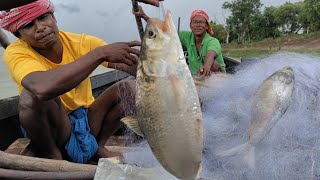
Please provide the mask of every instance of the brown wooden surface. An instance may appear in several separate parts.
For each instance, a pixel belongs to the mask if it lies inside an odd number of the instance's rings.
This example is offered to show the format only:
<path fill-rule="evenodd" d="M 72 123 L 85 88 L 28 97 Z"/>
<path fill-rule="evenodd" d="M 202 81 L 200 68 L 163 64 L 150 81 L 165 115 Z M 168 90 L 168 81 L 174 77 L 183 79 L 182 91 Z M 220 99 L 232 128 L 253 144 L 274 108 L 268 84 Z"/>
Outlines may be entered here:
<path fill-rule="evenodd" d="M 4 99 L 0 99 L 0 121 L 13 116 L 18 115 L 18 110 L 19 96 L 15 96 L 13 97 L 6 98 Z"/>
<path fill-rule="evenodd" d="M 10 145 L 4 152 L 12 154 L 28 156 L 32 157 L 35 156 L 34 150 L 33 152 L 30 142 L 31 141 L 27 138 L 19 138 Z"/>
<path fill-rule="evenodd" d="M 81 164 L 73 163 L 63 160 L 56 160 L 48 159 L 33 157 L 29 157 L 25 156 L 6 153 L 2 151 L 0 151 L 0 168 L 11 169 L 20 170 L 35 171 L 56 172 L 83 172 L 81 171 L 95 172 L 96 168 L 96 165 Z"/>
<path fill-rule="evenodd" d="M 95 172 L 44 172 L 26 171 L 14 170 L 8 169 L 4 169 L 0 168 L 0 179 L 39 179 L 44 180 L 48 179 L 63 180 L 69 179 L 67 180 L 73 179 L 75 180 L 92 179 L 94 178 Z"/>

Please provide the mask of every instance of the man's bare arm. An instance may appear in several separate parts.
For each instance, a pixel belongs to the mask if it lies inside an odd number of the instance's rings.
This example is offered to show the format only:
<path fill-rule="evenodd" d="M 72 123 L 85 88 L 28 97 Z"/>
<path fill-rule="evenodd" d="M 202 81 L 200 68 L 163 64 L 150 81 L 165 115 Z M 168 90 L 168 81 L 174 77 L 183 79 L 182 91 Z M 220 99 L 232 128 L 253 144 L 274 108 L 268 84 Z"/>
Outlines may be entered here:
<path fill-rule="evenodd" d="M 134 42 L 122 43 L 116 43 L 103 46 L 97 48 L 83 56 L 77 60 L 73 62 L 51 70 L 45 71 L 32 72 L 25 76 L 22 80 L 22 85 L 36 97 L 40 100 L 48 100 L 58 96 L 67 92 L 79 85 L 86 77 L 88 77 L 93 70 L 104 61 L 115 63 L 123 63 L 129 66 L 134 66 L 137 64 L 137 60 L 135 56 L 129 55 L 132 54 L 139 55 L 139 50 L 130 47 L 140 45 L 140 42 L 132 41 Z"/>

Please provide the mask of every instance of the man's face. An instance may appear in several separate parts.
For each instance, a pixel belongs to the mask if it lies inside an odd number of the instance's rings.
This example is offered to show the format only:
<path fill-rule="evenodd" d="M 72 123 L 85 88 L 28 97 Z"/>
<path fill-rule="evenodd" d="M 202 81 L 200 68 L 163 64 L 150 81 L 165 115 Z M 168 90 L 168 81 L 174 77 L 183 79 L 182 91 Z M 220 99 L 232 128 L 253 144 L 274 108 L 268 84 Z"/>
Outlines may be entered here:
<path fill-rule="evenodd" d="M 45 13 L 27 24 L 22 26 L 18 31 L 21 34 L 20 39 L 24 40 L 25 41 L 32 47 L 36 49 L 44 50 L 52 48 L 59 40 L 59 38 L 58 33 L 59 33 L 55 18 L 53 14 L 51 13 Z"/>
<path fill-rule="evenodd" d="M 208 26 L 207 22 L 205 18 L 201 16 L 197 16 L 193 17 L 190 23 L 190 27 L 192 32 L 193 32 L 195 36 L 197 36 L 205 34 L 208 28 Z"/>

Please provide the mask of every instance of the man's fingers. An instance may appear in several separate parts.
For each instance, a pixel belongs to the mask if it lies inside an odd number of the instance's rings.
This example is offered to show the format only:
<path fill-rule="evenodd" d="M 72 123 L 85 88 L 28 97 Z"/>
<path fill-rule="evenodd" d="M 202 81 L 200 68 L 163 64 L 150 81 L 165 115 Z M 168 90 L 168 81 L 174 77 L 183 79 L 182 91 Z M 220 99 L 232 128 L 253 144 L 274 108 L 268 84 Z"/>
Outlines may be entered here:
<path fill-rule="evenodd" d="M 137 57 L 130 54 L 129 53 L 126 57 L 126 59 L 129 59 L 133 64 L 131 65 L 136 64 L 138 63 Z"/>
<path fill-rule="evenodd" d="M 125 43 L 130 47 L 141 46 L 141 42 L 139 41 L 133 41 Z"/>
<path fill-rule="evenodd" d="M 131 59 L 124 57 L 122 60 L 123 63 L 129 66 L 133 66 L 134 64 Z"/>
<path fill-rule="evenodd" d="M 132 42 L 127 42 L 127 44 L 130 48 L 128 50 L 129 53 L 134 54 L 138 56 L 139 56 L 140 52 L 140 50 L 139 50 L 131 47 L 141 46 L 141 42 L 139 41 L 130 41 Z"/>
<path fill-rule="evenodd" d="M 137 56 L 139 56 L 140 52 L 138 49 L 133 48 L 129 48 L 128 51 L 129 53 L 134 54 Z"/>

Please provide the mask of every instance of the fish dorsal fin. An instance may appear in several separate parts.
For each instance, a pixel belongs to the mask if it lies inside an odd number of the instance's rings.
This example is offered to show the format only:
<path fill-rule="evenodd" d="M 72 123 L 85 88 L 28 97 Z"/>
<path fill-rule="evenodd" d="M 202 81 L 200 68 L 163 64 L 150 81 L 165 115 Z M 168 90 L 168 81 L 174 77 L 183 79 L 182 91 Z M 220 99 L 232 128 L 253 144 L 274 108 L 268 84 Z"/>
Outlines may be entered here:
<path fill-rule="evenodd" d="M 144 137 L 144 135 L 141 130 L 137 119 L 135 116 L 128 116 L 123 118 L 122 117 L 121 122 L 122 122 L 130 129 L 135 133 L 140 136 L 143 137 Z"/>
<path fill-rule="evenodd" d="M 171 18 L 170 11 L 167 11 L 164 22 L 163 22 L 162 26 L 162 30 L 163 32 L 167 32 L 171 30 L 170 29 L 171 23 L 170 25 Z"/>

